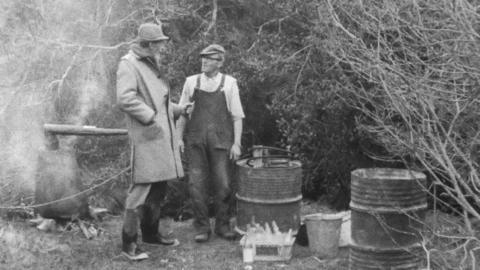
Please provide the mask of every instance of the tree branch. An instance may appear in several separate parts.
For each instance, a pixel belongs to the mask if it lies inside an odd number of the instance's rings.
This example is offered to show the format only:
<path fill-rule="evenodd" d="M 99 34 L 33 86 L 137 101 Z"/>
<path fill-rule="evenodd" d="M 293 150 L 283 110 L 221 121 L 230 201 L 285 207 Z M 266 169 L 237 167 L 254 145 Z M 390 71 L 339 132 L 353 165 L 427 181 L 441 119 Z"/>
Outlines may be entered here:
<path fill-rule="evenodd" d="M 204 34 L 206 36 L 209 34 L 212 29 L 213 29 L 214 36 L 214 40 L 218 39 L 217 38 L 217 34 L 216 25 L 217 21 L 218 5 L 217 0 L 212 0 L 213 4 L 212 18 L 210 23 L 207 29 Z"/>

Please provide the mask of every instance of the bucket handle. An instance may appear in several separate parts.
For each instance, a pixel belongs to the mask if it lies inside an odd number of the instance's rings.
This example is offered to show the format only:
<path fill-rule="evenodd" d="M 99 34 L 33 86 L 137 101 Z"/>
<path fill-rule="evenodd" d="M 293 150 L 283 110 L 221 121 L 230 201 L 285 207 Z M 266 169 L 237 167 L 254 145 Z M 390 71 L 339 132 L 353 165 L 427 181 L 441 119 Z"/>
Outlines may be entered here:
<path fill-rule="evenodd" d="M 252 165 L 251 162 L 252 162 L 259 159 L 263 160 L 267 159 L 266 160 L 270 159 L 281 158 L 292 160 L 292 156 L 286 155 L 268 155 L 270 156 L 252 157 L 248 158 L 246 162 L 247 165 L 251 167 L 254 167 L 253 163 Z M 276 164 L 279 165 L 288 164 L 285 162 L 281 162 L 279 163 Z"/>

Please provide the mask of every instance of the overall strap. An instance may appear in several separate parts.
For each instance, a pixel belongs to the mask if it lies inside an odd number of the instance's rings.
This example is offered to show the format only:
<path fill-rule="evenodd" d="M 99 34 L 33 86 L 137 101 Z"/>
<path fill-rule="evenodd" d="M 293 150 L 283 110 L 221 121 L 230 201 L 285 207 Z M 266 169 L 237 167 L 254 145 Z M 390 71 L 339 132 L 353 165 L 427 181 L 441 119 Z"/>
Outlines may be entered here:
<path fill-rule="evenodd" d="M 201 84 L 201 74 L 198 74 L 196 81 L 196 84 L 193 90 L 193 92 L 190 98 L 190 102 L 193 102 L 194 98 L 194 96 L 196 89 L 202 89 L 200 88 Z M 224 86 L 225 85 L 225 81 L 226 75 L 224 74 L 222 74 L 221 81 L 218 87 L 214 92 L 220 91 Z"/>
<path fill-rule="evenodd" d="M 217 91 L 221 90 L 224 86 L 225 82 L 225 74 L 222 74 L 222 76 L 221 81 L 219 87 L 215 90 Z"/>
<path fill-rule="evenodd" d="M 201 74 L 198 74 L 196 81 L 196 84 L 194 88 L 193 87 L 193 92 L 190 97 L 189 100 L 191 102 L 195 101 L 194 100 L 195 93 L 196 89 L 200 89 L 200 84 Z"/>
<path fill-rule="evenodd" d="M 195 88 L 200 89 L 200 87 L 201 81 L 200 83 L 201 79 L 201 74 L 198 74 L 196 82 L 196 84 Z"/>

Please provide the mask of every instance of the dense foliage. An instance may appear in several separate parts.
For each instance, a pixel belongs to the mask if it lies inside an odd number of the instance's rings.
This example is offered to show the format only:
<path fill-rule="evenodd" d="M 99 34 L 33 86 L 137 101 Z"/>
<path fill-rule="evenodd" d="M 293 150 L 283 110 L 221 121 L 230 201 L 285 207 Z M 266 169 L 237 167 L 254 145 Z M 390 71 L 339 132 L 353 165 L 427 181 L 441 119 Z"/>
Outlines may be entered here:
<path fill-rule="evenodd" d="M 11 146 L 17 136 L 25 136 L 36 143 L 31 148 L 37 148 L 43 145 L 41 125 L 46 122 L 114 127 L 124 127 L 122 114 L 115 106 L 115 72 L 119 57 L 128 51 L 128 42 L 134 39 L 139 24 L 148 21 L 163 21 L 168 35 L 173 38 L 169 70 L 174 100 L 177 100 L 185 77 L 199 72 L 198 52 L 209 43 L 216 42 L 225 46 L 228 51 L 225 71 L 238 79 L 246 114 L 244 138 L 244 151 L 254 144 L 288 146 L 300 155 L 305 167 L 305 194 L 314 197 L 328 193 L 335 199 L 341 183 L 345 194 L 350 171 L 356 159 L 353 113 L 336 95 L 339 73 L 329 68 L 333 62 L 315 43 L 318 20 L 314 2 L 292 1 L 120 1 L 101 2 L 97 1 L 31 1 L 5 2 L 1 34 L 5 39 L 2 55 L 7 62 L 3 67 L 10 78 L 2 87 L 7 97 L 16 89 L 24 96 L 28 93 L 32 94 L 31 102 L 24 102 L 23 98 L 13 96 L 5 106 L 2 123 L 8 131 L 1 143 Z M 128 142 L 123 138 L 65 137 L 62 142 L 65 147 L 75 147 L 80 165 L 91 174 L 85 181 L 92 181 L 92 176 L 103 176 L 128 164 Z M 34 157 L 26 159 L 22 156 L 16 162 L 28 167 L 36 162 Z M 18 111 L 30 111 L 33 105 L 38 112 L 26 116 Z M 24 151 L 14 142 L 13 152 Z M 25 127 L 25 121 L 35 123 L 34 127 Z M 343 198 L 343 207 L 349 202 Z M 31 173 L 23 178 L 32 178 Z M 35 173 L 34 165 L 30 172 Z"/>
<path fill-rule="evenodd" d="M 185 78 L 199 71 L 198 52 L 209 43 L 215 42 L 224 45 L 228 52 L 225 71 L 238 79 L 246 113 L 244 139 L 244 151 L 254 144 L 274 145 L 289 148 L 296 152 L 304 165 L 304 195 L 313 198 L 324 196 L 338 208 L 347 208 L 350 172 L 354 168 L 376 166 L 410 166 L 427 172 L 445 184 L 449 195 L 464 201 L 458 194 L 466 190 L 468 201 L 477 198 L 478 144 L 478 74 L 478 13 L 469 1 L 443 2 L 376 1 L 372 2 L 326 1 L 183 0 L 103 1 L 90 0 L 80 1 L 24 0 L 3 2 L 0 35 L 4 41 L 1 50 L 1 72 L 8 75 L 2 83 L 1 145 L 9 155 L 1 165 L 4 179 L 12 180 L 22 172 L 21 178 L 29 179 L 35 170 L 35 156 L 24 154 L 43 145 L 41 124 L 47 122 L 65 123 L 106 127 L 124 127 L 123 116 L 115 104 L 115 72 L 119 58 L 128 51 L 128 43 L 135 38 L 137 25 L 149 21 L 162 22 L 168 35 L 172 38 L 169 70 L 173 99 L 177 101 Z M 86 183 L 124 167 L 128 164 L 128 141 L 124 138 L 65 137 L 62 142 L 65 147 L 75 147 L 80 166 L 90 173 Z M 419 150 L 444 145 L 445 154 Z M 469 179 L 464 186 L 459 179 Z"/>

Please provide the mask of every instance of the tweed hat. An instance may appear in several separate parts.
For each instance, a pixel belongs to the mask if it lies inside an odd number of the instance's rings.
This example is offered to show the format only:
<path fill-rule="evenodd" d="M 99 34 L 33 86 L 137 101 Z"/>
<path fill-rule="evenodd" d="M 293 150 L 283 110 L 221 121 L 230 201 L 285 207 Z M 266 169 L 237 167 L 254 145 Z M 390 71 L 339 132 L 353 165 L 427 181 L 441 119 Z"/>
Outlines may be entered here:
<path fill-rule="evenodd" d="M 221 45 L 215 44 L 211 44 L 205 48 L 200 52 L 200 56 L 203 56 L 215 54 L 225 54 L 225 50 Z"/>
<path fill-rule="evenodd" d="M 153 41 L 168 40 L 169 38 L 170 37 L 164 35 L 162 28 L 162 26 L 157 24 L 151 23 L 144 23 L 139 26 L 137 40 L 140 41 Z"/>

